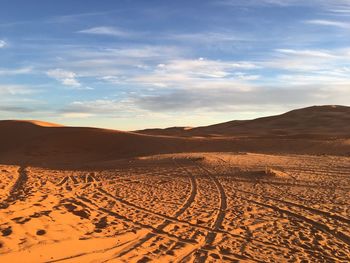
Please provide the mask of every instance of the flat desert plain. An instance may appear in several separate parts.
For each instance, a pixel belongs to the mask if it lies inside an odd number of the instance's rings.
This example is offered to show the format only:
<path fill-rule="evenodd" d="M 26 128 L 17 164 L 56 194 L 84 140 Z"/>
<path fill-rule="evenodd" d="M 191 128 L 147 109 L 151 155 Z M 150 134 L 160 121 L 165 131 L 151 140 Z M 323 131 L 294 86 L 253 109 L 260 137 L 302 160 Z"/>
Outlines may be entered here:
<path fill-rule="evenodd" d="M 201 138 L 179 135 L 179 128 L 174 136 L 150 135 L 151 132 L 127 133 L 95 129 L 60 127 L 47 124 L 30 122 L 4 122 L 2 128 L 2 144 L 6 149 L 1 152 L 0 179 L 0 262 L 350 262 L 350 143 L 346 135 L 328 136 L 323 132 L 319 135 L 287 135 L 281 138 L 265 136 L 244 138 L 212 137 Z M 18 130 L 25 131 L 22 135 L 16 135 Z"/>

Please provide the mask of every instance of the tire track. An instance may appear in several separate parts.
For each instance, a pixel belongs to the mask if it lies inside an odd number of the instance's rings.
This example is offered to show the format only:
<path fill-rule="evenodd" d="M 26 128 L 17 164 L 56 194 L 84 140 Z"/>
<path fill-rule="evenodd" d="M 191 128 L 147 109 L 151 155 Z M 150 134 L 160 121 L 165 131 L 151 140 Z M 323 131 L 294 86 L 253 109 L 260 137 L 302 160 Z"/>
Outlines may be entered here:
<path fill-rule="evenodd" d="M 85 206 L 91 210 L 93 210 L 109 215 L 125 222 L 131 223 L 143 229 L 148 229 L 153 232 L 148 234 L 154 233 L 154 236 L 160 236 L 165 237 L 176 242 L 194 245 L 198 244 L 194 240 L 186 239 L 181 238 L 157 228 L 141 223 L 137 221 L 134 221 L 124 216 L 105 208 L 99 206 L 94 203 L 90 200 L 82 196 L 76 196 L 76 198 L 80 200 Z M 67 257 L 53 260 L 47 262 L 57 262 L 64 261 L 70 259 L 80 258 L 80 257 L 96 253 L 107 252 L 114 249 L 117 249 L 129 243 L 131 244 L 124 249 L 128 249 L 131 246 L 140 241 L 139 237 L 135 238 L 127 241 L 127 242 L 110 247 L 83 253 L 81 253 Z M 116 257 L 107 260 L 102 262 L 106 262 Z M 117 251 L 118 254 L 122 251 Z M 86 202 L 90 204 L 91 205 L 87 205 Z M 95 208 L 90 207 L 94 206 Z"/>
<path fill-rule="evenodd" d="M 277 198 L 269 196 L 263 195 L 264 198 L 268 198 L 268 199 L 283 203 L 287 205 L 288 205 L 300 208 L 304 210 L 306 210 L 312 213 L 320 215 L 325 217 L 344 222 L 345 223 L 350 224 L 350 219 L 347 218 L 342 216 L 335 213 L 331 213 L 323 210 L 317 209 L 303 205 L 301 204 L 286 200 L 281 200 Z M 283 191 L 281 189 L 273 185 L 270 185 L 269 183 L 265 183 L 268 184 L 275 189 L 279 191 Z M 263 189 L 264 189 L 263 184 L 260 184 Z M 250 193 L 253 194 L 255 193 Z"/>
<path fill-rule="evenodd" d="M 175 216 L 170 216 L 156 212 L 150 210 L 131 203 L 128 201 L 119 197 L 111 195 L 106 191 L 100 188 L 96 189 L 102 194 L 105 196 L 131 207 L 135 209 L 161 218 L 173 222 L 175 222 L 189 226 L 199 229 L 207 231 L 213 231 L 210 227 L 202 226 L 183 220 L 179 219 Z M 228 232 L 222 231 L 220 230 L 214 231 L 218 233 L 231 234 Z M 179 211 L 181 216 L 184 211 Z"/>
<path fill-rule="evenodd" d="M 69 176 L 65 176 L 58 184 L 55 185 L 57 186 L 61 186 L 67 182 L 69 178 L 67 177 Z"/>
<path fill-rule="evenodd" d="M 25 188 L 25 185 L 28 179 L 28 176 L 26 171 L 26 167 L 22 166 L 18 169 L 18 177 L 16 181 L 12 187 L 9 193 L 9 195 L 0 205 L 0 209 L 5 209 L 9 207 L 10 203 L 20 200 L 22 201 L 25 199 L 27 192 Z"/>
<path fill-rule="evenodd" d="M 213 225 L 213 230 L 217 230 L 215 231 L 209 231 L 205 239 L 204 244 L 201 248 L 198 249 L 196 253 L 195 262 L 205 262 L 208 256 L 208 248 L 210 248 L 214 241 L 217 235 L 216 231 L 220 229 L 225 218 L 227 206 L 227 197 L 225 191 L 223 187 L 219 181 L 213 173 L 207 169 L 199 165 L 197 167 L 205 171 L 209 176 L 214 183 L 215 184 L 220 196 L 220 204 L 217 216 Z M 187 257 L 190 256 L 189 254 Z"/>
<path fill-rule="evenodd" d="M 246 199 L 246 200 L 261 206 L 269 208 L 274 210 L 280 213 L 288 215 L 308 223 L 317 229 L 325 233 L 329 234 L 333 236 L 337 239 L 350 246 L 350 237 L 341 232 L 332 229 L 328 226 L 326 225 L 313 220 L 307 217 L 291 211 L 281 208 L 277 206 L 271 205 L 248 199 Z"/>
<path fill-rule="evenodd" d="M 277 206 L 259 202 L 257 201 L 241 197 L 245 200 L 256 204 L 265 207 L 270 208 L 278 212 L 291 216 L 300 220 L 308 223 L 317 229 L 327 234 L 331 235 L 335 238 L 350 246 L 350 237 L 347 235 L 339 231 L 332 229 L 328 226 L 322 223 L 316 221 L 300 214 L 281 208 Z M 293 206 L 293 203 L 262 195 L 257 194 L 247 191 L 242 190 L 235 188 L 234 189 L 235 191 L 240 192 L 265 199 L 267 200 L 271 200 L 276 202 L 289 204 Z M 321 212 L 322 211 L 316 210 L 317 212 Z"/>
<path fill-rule="evenodd" d="M 264 198 L 268 198 L 268 199 L 287 204 L 288 205 L 293 206 L 312 212 L 312 213 L 324 216 L 327 218 L 331 218 L 345 223 L 350 224 L 350 219 L 344 217 L 340 215 L 317 209 L 293 202 L 285 200 L 281 200 L 277 198 L 269 196 L 263 195 Z M 276 186 L 277 185 L 283 185 L 285 184 L 280 182 L 276 182 L 260 181 L 258 180 L 259 185 L 263 188 L 264 188 L 264 184 L 267 184 L 279 191 L 283 191 L 281 189 Z M 240 191 L 253 195 L 258 196 L 262 196 L 257 194 L 249 192 L 250 191 L 239 190 Z M 221 162 L 227 163 L 226 161 L 221 158 L 217 157 Z M 296 184 L 295 186 L 300 186 Z M 235 190 L 238 190 L 238 189 L 235 188 Z M 247 182 L 250 180 L 246 180 Z"/>
<path fill-rule="evenodd" d="M 329 227 L 328 225 L 318 222 L 310 218 L 299 213 L 294 212 L 286 209 L 284 209 L 278 206 L 266 203 L 262 203 L 257 201 L 241 197 L 243 199 L 254 204 L 269 208 L 282 214 L 299 219 L 300 220 L 306 222 L 313 227 L 325 233 L 330 235 L 349 246 L 350 246 L 350 236 L 342 232 Z M 235 186 L 233 189 L 238 192 L 240 192 L 265 199 L 285 204 L 288 206 L 297 207 L 301 209 L 309 211 L 310 213 L 325 216 L 326 218 L 330 218 L 344 222 L 349 224 L 350 220 L 346 218 L 336 214 L 329 213 L 329 212 L 316 209 L 292 202 L 264 195 L 262 195 L 238 189 Z M 280 189 L 274 185 L 272 186 L 276 188 L 280 191 Z M 270 184 L 270 182 L 266 182 L 264 183 Z M 260 185 L 263 186 L 261 183 L 260 181 Z"/>
<path fill-rule="evenodd" d="M 198 188 L 195 176 L 186 169 L 178 164 L 179 163 L 174 160 L 173 159 L 174 164 L 183 169 L 188 174 L 191 186 L 191 190 L 190 194 L 185 202 L 181 208 L 177 210 L 173 216 L 172 217 L 176 219 L 188 209 L 194 201 L 197 194 L 197 188 Z M 157 235 L 157 233 L 162 232 L 163 232 L 164 228 L 168 226 L 171 222 L 168 218 L 161 223 L 161 224 L 157 226 L 155 230 L 150 233 L 149 233 L 144 237 L 136 242 L 135 242 L 128 247 L 117 254 L 114 258 L 119 258 L 127 254 L 133 250 L 139 247 L 146 242 Z"/>

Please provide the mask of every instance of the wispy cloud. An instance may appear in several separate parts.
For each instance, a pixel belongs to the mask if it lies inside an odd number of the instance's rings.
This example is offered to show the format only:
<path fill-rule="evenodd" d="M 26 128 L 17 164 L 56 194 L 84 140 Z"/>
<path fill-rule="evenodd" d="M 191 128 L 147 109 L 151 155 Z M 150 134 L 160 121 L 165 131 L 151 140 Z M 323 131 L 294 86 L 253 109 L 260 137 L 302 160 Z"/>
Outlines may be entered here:
<path fill-rule="evenodd" d="M 26 95 L 35 93 L 37 91 L 29 87 L 21 85 L 5 84 L 0 84 L 0 95 L 4 96 L 9 95 L 14 95 L 12 96 L 21 95 Z M 1 99 L 3 99 L 2 97 Z"/>
<path fill-rule="evenodd" d="M 242 1 L 234 0 L 218 0 L 214 3 L 221 5 L 236 7 L 252 8 L 261 7 L 277 7 L 282 8 L 297 7 L 302 8 L 304 7 L 310 9 L 310 8 L 318 10 L 331 15 L 344 16 L 350 16 L 350 2 L 347 0 L 314 0 L 310 1 L 300 0 L 246 0 Z"/>
<path fill-rule="evenodd" d="M 254 63 L 241 61 L 219 61 L 209 60 L 202 58 L 196 59 L 198 60 L 185 59 L 172 60 L 162 64 L 158 64 L 154 70 L 143 75 L 134 76 L 131 81 L 142 85 L 158 87 L 167 87 L 171 88 L 180 87 L 187 87 L 190 89 L 200 89 L 221 88 L 244 89 L 248 88 L 242 80 L 242 74 L 238 75 L 235 73 L 245 70 L 250 70 L 258 68 Z M 248 75 L 245 75 L 246 79 L 249 79 Z"/>
<path fill-rule="evenodd" d="M 287 54 L 301 56 L 313 57 L 328 58 L 335 58 L 336 56 L 326 51 L 316 50 L 302 50 L 284 49 L 276 49 L 276 51 L 285 54 Z"/>
<path fill-rule="evenodd" d="M 324 26 L 336 27 L 346 29 L 350 29 L 350 23 L 343 22 L 339 21 L 327 20 L 306 20 L 308 21 L 304 21 L 308 24 L 310 24 Z"/>
<path fill-rule="evenodd" d="M 257 86 L 252 88 L 249 92 L 235 91 L 231 89 L 212 89 L 199 92 L 195 90 L 185 89 L 179 89 L 166 93 L 155 94 L 146 96 L 139 96 L 135 98 L 135 102 L 140 108 L 156 112 L 167 112 L 195 110 L 199 110 L 203 112 L 227 112 L 240 111 L 242 107 L 252 108 L 256 107 L 260 108 L 264 111 L 269 108 L 273 108 L 282 104 L 292 108 L 313 104 L 328 104 L 333 101 L 337 101 L 346 104 L 345 96 L 350 96 L 350 91 L 344 85 L 337 85 L 329 86 L 316 84 L 302 86 L 296 85 L 283 88 L 274 86 Z M 339 99 L 340 94 L 345 99 Z"/>
<path fill-rule="evenodd" d="M 216 3 L 227 5 L 236 6 L 253 6 L 270 5 L 285 6 L 298 5 L 302 3 L 303 3 L 303 1 L 297 0 L 247 0 L 243 1 L 229 0 L 220 0 Z"/>
<path fill-rule="evenodd" d="M 0 48 L 4 48 L 7 44 L 8 43 L 4 40 L 0 40 Z"/>
<path fill-rule="evenodd" d="M 220 0 L 216 2 L 218 3 L 227 5 L 238 6 L 253 6 L 272 5 L 284 7 L 291 6 L 303 6 L 310 7 L 312 6 L 321 8 L 326 9 L 330 9 L 332 8 L 336 10 L 343 10 L 350 7 L 350 2 L 347 0 L 331 0 L 333 1 L 325 0 L 315 0 L 311 1 L 297 0 L 247 0 L 243 1 L 231 0 Z"/>
<path fill-rule="evenodd" d="M 313 73 L 322 71 L 325 72 L 330 72 L 338 68 L 342 67 L 346 67 L 349 63 L 349 50 L 345 49 L 324 50 L 320 49 L 276 49 L 274 54 L 264 61 L 261 61 L 257 64 L 266 69 L 274 69 L 279 71 L 283 70 L 288 71 Z"/>
<path fill-rule="evenodd" d="M 137 107 L 131 99 L 126 98 L 121 100 L 105 99 L 100 99 L 88 101 L 75 101 L 71 103 L 59 111 L 63 116 L 67 118 L 72 118 L 89 117 L 99 115 L 106 115 L 116 117 L 129 117 L 131 116 L 136 117 L 142 110 Z"/>
<path fill-rule="evenodd" d="M 35 109 L 31 108 L 22 106 L 6 105 L 1 105 L 0 108 L 0 112 L 20 113 L 32 113 L 38 111 Z"/>
<path fill-rule="evenodd" d="M 28 74 L 32 73 L 32 68 L 30 67 L 23 67 L 25 68 L 11 69 L 4 69 L 0 68 L 0 77 L 1 75 L 4 76 L 8 76 L 15 75 Z"/>
<path fill-rule="evenodd" d="M 131 33 L 120 29 L 115 27 L 102 26 L 100 27 L 94 27 L 78 31 L 78 33 L 88 34 L 97 35 L 102 35 L 118 37 L 127 37 L 131 36 Z"/>
<path fill-rule="evenodd" d="M 135 74 L 139 74 L 150 69 L 155 65 L 175 58 L 180 56 L 181 52 L 179 49 L 171 46 L 160 46 L 139 45 L 135 46 L 112 48 L 98 48 L 72 47 L 62 50 L 60 56 L 67 58 L 63 60 L 58 59 L 53 62 L 57 68 L 68 68 L 72 71 L 77 73 L 81 77 L 94 77 L 100 80 L 103 76 L 118 76 L 121 80 L 125 77 L 129 77 Z M 46 64 L 41 66 L 45 68 Z"/>
<path fill-rule="evenodd" d="M 63 84 L 63 85 L 73 87 L 78 88 L 82 86 L 80 82 L 77 80 L 77 76 L 76 73 L 69 71 L 68 71 L 61 69 L 57 68 L 59 69 L 54 69 L 47 71 L 47 75 L 50 77 L 55 79 Z"/>
<path fill-rule="evenodd" d="M 256 40 L 251 37 L 249 37 L 246 33 L 240 32 L 225 31 L 227 32 L 203 32 L 181 33 L 177 33 L 162 35 L 158 38 L 173 40 L 177 41 L 196 42 L 203 44 L 204 43 L 230 42 L 241 42 L 254 41 Z"/>

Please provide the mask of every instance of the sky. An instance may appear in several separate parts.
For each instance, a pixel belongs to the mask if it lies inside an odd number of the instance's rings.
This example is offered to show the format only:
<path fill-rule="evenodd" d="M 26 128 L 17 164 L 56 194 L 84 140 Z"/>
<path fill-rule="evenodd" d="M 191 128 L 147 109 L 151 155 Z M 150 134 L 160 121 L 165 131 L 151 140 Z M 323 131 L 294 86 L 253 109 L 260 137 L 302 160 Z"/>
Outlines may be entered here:
<path fill-rule="evenodd" d="M 292 109 L 315 105 L 350 105 L 350 0 L 192 0 L 188 1 L 148 0 L 102 0 L 49 1 L 45 0 L 1 0 L 0 19 L 0 119 L 34 119 L 74 126 L 91 126 L 125 130 L 135 130 L 145 128 L 179 126 L 200 126 L 238 119 L 249 119 L 281 113 Z"/>

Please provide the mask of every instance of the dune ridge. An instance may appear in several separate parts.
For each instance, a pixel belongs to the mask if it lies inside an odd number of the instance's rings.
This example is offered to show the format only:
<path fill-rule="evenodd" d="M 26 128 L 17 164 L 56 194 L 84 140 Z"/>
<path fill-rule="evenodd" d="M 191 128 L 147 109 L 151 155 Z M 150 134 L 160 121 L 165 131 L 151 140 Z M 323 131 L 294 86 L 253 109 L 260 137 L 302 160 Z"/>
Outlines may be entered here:
<path fill-rule="evenodd" d="M 350 140 L 347 136 L 348 108 L 326 106 L 293 111 L 285 114 L 248 121 L 236 121 L 204 127 L 167 129 L 167 135 L 148 134 L 84 127 L 69 127 L 37 121 L 0 121 L 0 262 L 210 262 L 350 262 Z M 288 131 L 276 134 L 276 128 Z"/>
<path fill-rule="evenodd" d="M 287 153 L 349 155 L 350 121 L 349 107 L 338 106 L 334 107 L 326 106 L 322 107 L 313 107 L 289 112 L 281 115 L 256 119 L 251 121 L 235 121 L 203 127 L 189 129 L 181 128 L 164 129 L 165 133 L 150 130 L 135 132 L 131 132 L 83 127 L 69 127 L 38 121 L 0 121 L 0 163 L 9 164 L 34 164 L 39 165 L 62 164 L 81 165 L 94 162 L 136 157 L 157 154 L 191 152 L 238 152 L 242 151 L 264 153 Z M 304 120 L 293 126 L 292 123 L 300 119 Z"/>
<path fill-rule="evenodd" d="M 280 115 L 259 118 L 251 120 L 238 120 L 206 126 L 187 129 L 183 127 L 177 127 L 162 129 L 149 129 L 137 131 L 140 133 L 157 135 L 180 136 L 234 136 L 239 137 L 250 136 L 269 137 L 273 136 L 296 137 L 350 137 L 350 107 L 335 105 L 327 105 L 325 106 L 314 106 L 290 111 Z"/>

